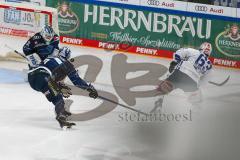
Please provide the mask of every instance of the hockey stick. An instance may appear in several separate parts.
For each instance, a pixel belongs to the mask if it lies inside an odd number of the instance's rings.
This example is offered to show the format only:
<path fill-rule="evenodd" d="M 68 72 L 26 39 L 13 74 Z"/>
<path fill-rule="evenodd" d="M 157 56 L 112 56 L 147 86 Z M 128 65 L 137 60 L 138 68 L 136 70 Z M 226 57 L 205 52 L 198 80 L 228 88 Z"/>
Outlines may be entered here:
<path fill-rule="evenodd" d="M 227 78 L 227 79 L 220 83 L 216 83 L 216 82 L 209 81 L 210 84 L 217 86 L 222 86 L 226 84 L 229 80 L 230 78 L 230 74 Z"/>
<path fill-rule="evenodd" d="M 26 59 L 27 59 L 26 56 L 23 55 L 23 54 L 16 50 L 6 44 L 3 46 L 11 50 L 15 53 Z"/>
<path fill-rule="evenodd" d="M 149 114 L 143 112 L 135 109 L 122 104 L 116 102 L 107 98 L 100 96 L 97 97 L 103 100 L 105 100 L 114 104 L 116 104 L 122 107 L 133 111 L 141 114 L 147 116 L 149 116 Z"/>

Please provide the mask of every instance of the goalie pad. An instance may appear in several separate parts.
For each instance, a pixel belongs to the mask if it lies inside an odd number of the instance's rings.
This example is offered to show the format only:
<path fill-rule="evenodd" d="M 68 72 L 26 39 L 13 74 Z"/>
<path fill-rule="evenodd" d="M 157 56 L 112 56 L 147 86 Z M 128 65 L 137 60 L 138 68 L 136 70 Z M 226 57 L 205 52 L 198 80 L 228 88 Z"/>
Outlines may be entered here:
<path fill-rule="evenodd" d="M 28 59 L 29 66 L 33 68 L 38 67 L 41 62 L 41 59 L 38 54 L 35 53 L 27 56 L 26 57 L 27 61 Z"/>

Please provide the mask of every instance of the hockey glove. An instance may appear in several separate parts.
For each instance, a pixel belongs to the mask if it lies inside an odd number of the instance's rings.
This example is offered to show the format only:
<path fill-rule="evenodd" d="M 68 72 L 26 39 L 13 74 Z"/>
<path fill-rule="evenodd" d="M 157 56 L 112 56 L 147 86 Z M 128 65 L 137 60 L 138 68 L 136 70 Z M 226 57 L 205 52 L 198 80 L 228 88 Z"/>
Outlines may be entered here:
<path fill-rule="evenodd" d="M 172 73 L 173 72 L 175 68 L 178 63 L 179 62 L 173 61 L 170 63 L 169 70 L 169 72 Z"/>
<path fill-rule="evenodd" d="M 87 90 L 89 93 L 89 97 L 96 99 L 98 97 L 98 93 L 96 89 L 90 84 L 89 83 L 89 88 L 88 86 Z"/>
<path fill-rule="evenodd" d="M 57 82 L 53 80 L 50 78 L 48 80 L 48 85 L 50 89 L 51 89 L 55 96 L 58 96 L 56 95 L 61 94 L 64 98 L 68 98 L 71 94 L 72 96 L 71 89 L 72 88 L 70 88 L 63 83 L 61 82 Z"/>
<path fill-rule="evenodd" d="M 58 84 L 60 91 L 60 92 L 64 98 L 69 98 L 70 96 L 71 94 L 72 96 L 71 88 L 65 85 L 64 83 L 60 82 Z"/>
<path fill-rule="evenodd" d="M 160 95 L 164 95 L 170 93 L 174 88 L 173 84 L 169 81 L 165 80 L 163 81 L 158 85 L 157 90 L 158 91 Z"/>

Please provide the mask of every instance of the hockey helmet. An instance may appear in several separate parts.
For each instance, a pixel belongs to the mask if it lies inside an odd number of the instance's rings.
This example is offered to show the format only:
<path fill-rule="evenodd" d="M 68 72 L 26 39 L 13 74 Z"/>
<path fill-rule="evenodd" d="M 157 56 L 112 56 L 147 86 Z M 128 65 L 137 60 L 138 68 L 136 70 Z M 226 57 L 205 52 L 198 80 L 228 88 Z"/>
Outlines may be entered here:
<path fill-rule="evenodd" d="M 199 49 L 201 52 L 208 56 L 210 56 L 212 51 L 212 45 L 209 43 L 207 42 L 203 42 L 205 43 L 202 43 Z"/>
<path fill-rule="evenodd" d="M 43 37 L 45 41 L 49 42 L 53 39 L 54 35 L 54 31 L 51 26 L 47 25 L 45 25 L 41 31 L 40 33 L 42 37 Z"/>
<path fill-rule="evenodd" d="M 66 59 L 70 59 L 72 51 L 71 53 L 71 51 L 68 47 L 64 46 L 65 47 L 60 48 L 59 52 L 59 56 L 62 58 Z"/>

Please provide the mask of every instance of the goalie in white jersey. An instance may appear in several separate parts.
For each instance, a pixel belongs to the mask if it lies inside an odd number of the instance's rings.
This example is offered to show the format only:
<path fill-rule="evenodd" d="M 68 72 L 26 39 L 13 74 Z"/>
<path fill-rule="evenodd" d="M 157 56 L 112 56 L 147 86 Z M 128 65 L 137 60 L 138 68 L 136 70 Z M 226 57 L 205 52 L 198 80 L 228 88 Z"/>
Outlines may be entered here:
<path fill-rule="evenodd" d="M 205 42 L 200 46 L 199 50 L 191 48 L 182 48 L 175 52 L 173 58 L 174 58 L 170 65 L 169 70 L 170 74 L 169 77 L 160 84 L 157 89 L 160 93 L 162 95 L 164 95 L 170 92 L 175 89 L 179 88 L 186 92 L 194 92 L 198 90 L 200 80 L 206 75 L 207 75 L 212 68 L 212 65 L 209 59 L 209 57 L 212 51 L 212 47 L 210 43 Z"/>

